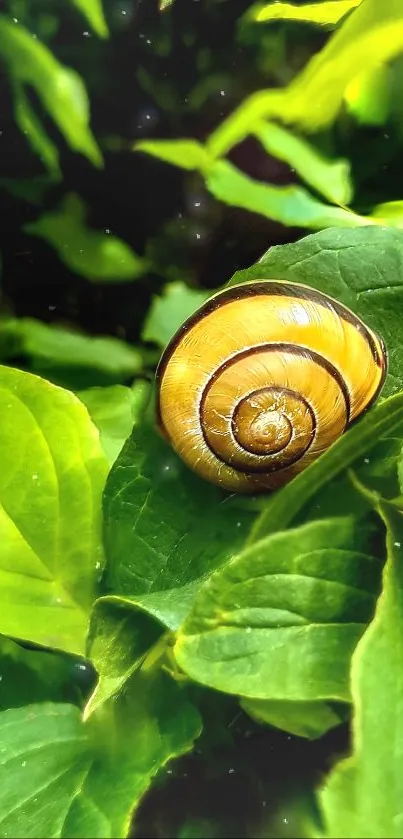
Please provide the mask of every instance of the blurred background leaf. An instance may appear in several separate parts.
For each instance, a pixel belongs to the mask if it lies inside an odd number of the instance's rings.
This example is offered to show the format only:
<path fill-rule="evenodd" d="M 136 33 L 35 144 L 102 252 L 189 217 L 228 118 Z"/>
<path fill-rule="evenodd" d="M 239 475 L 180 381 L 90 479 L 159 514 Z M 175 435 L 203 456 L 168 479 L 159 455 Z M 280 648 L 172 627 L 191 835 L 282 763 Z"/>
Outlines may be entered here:
<path fill-rule="evenodd" d="M 92 281 L 114 280 L 119 281 L 131 280 L 144 273 L 146 263 L 136 255 L 126 243 L 111 234 L 111 230 L 98 231 L 92 230 L 85 225 L 86 207 L 76 194 L 68 194 L 57 211 L 43 215 L 33 222 L 28 223 L 24 228 L 27 233 L 42 238 L 57 250 L 60 259 L 76 273 Z"/>
<path fill-rule="evenodd" d="M 108 37 L 108 27 L 103 13 L 102 0 L 70 0 L 85 17 L 96 33 L 99 37 L 104 38 Z"/>

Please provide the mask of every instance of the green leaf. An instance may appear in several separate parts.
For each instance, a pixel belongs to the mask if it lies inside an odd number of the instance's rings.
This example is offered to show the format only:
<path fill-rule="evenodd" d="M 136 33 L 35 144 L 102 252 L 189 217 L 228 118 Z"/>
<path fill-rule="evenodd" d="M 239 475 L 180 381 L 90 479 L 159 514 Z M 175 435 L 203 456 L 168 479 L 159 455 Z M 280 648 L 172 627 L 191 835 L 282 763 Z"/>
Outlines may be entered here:
<path fill-rule="evenodd" d="M 298 123 L 304 130 L 313 131 L 326 127 L 334 120 L 342 104 L 346 90 L 351 81 L 352 67 L 357 68 L 360 74 L 373 71 L 386 62 L 391 60 L 403 51 L 403 10 L 400 0 L 384 0 L 381 8 L 377 0 L 364 0 L 330 39 L 322 51 L 311 60 L 307 66 L 292 83 L 288 92 L 289 97 L 286 118 Z"/>
<path fill-rule="evenodd" d="M 276 701 L 249 699 L 241 700 L 241 706 L 246 713 L 258 723 L 272 726 L 287 731 L 295 736 L 313 739 L 321 737 L 328 731 L 338 726 L 347 720 L 349 707 L 347 704 L 318 702 Z"/>
<path fill-rule="evenodd" d="M 101 232 L 87 227 L 85 223 L 86 209 L 81 199 L 76 194 L 69 194 L 65 198 L 58 210 L 41 216 L 36 221 L 25 224 L 24 229 L 27 233 L 43 239 L 56 250 L 61 261 L 77 274 L 95 282 L 105 281 L 114 282 L 133 280 L 145 273 L 146 262 L 134 253 L 124 241 L 106 231 Z"/>
<path fill-rule="evenodd" d="M 289 164 L 302 178 L 330 201 L 337 203 L 347 204 L 351 200 L 352 192 L 352 184 L 350 178 L 350 163 L 346 160 L 331 161 L 327 159 L 305 140 L 298 137 L 288 130 L 276 124 L 262 121 L 255 127 L 253 132 L 268 153 Z"/>
<path fill-rule="evenodd" d="M 0 349 L 0 357 L 4 359 L 25 356 L 29 359 L 32 371 L 43 375 L 59 384 L 67 386 L 83 387 L 98 383 L 107 384 L 128 379 L 141 371 L 143 366 L 143 359 L 139 350 L 114 337 L 94 337 L 29 318 L 5 318 L 0 322 L 3 345 Z"/>
<path fill-rule="evenodd" d="M 108 560 L 108 582 L 112 592 L 136 597 L 147 593 L 179 588 L 196 580 L 200 581 L 230 557 L 243 543 L 254 514 L 242 508 L 240 502 L 229 503 L 227 495 L 194 475 L 179 459 L 169 446 L 147 425 L 137 425 L 109 474 L 104 495 L 105 542 Z"/>
<path fill-rule="evenodd" d="M 108 38 L 108 29 L 104 15 L 102 5 L 102 0 L 71 0 L 71 1 L 87 20 L 90 25 L 99 37 L 104 38 Z"/>
<path fill-rule="evenodd" d="M 247 549 L 220 569 L 202 586 L 190 614 L 178 634 L 174 651 L 177 662 L 189 677 L 212 688 L 246 697 L 286 702 L 349 701 L 348 673 L 351 653 L 372 615 L 380 585 L 381 562 L 371 555 L 372 531 L 351 517 L 310 523 L 290 531 L 279 532 Z"/>
<path fill-rule="evenodd" d="M 162 296 L 154 297 L 143 325 L 142 336 L 143 341 L 151 341 L 162 347 L 166 346 L 170 339 L 188 317 L 210 296 L 211 292 L 191 289 L 182 282 L 178 281 L 169 284 L 164 287 Z"/>
<path fill-rule="evenodd" d="M 252 527 L 248 541 L 250 545 L 278 529 L 284 529 L 293 521 L 304 506 L 325 486 L 346 469 L 361 461 L 364 456 L 368 456 L 377 445 L 380 439 L 391 436 L 396 428 L 402 430 L 403 416 L 403 392 L 382 401 L 374 408 L 304 471 L 269 499 Z"/>
<path fill-rule="evenodd" d="M 209 167 L 211 160 L 204 146 L 193 139 L 184 140 L 149 140 L 136 142 L 133 146 L 134 151 L 144 152 L 166 162 L 187 170 L 205 171 Z"/>
<path fill-rule="evenodd" d="M 69 702 L 76 704 L 81 704 L 81 692 L 79 686 L 79 678 L 75 678 L 83 672 L 82 659 L 76 659 L 70 656 L 64 656 L 43 650 L 39 651 L 25 648 L 7 638 L 0 637 L 0 711 L 42 701 Z"/>
<path fill-rule="evenodd" d="M 384 338 L 389 355 L 389 368 L 384 395 L 403 389 L 403 341 L 402 324 L 400 312 L 403 306 L 403 232 L 386 228 L 368 227 L 364 229 L 348 230 L 331 229 L 304 238 L 296 243 L 271 248 L 255 265 L 234 275 L 230 284 L 268 277 L 306 284 L 327 293 L 346 305 Z"/>
<path fill-rule="evenodd" d="M 299 6 L 289 3 L 279 2 L 256 6 L 253 10 L 252 18 L 259 22 L 270 22 L 274 20 L 292 20 L 323 25 L 330 25 L 338 23 L 348 12 L 360 4 L 363 0 L 322 0 L 322 2 L 308 3 Z"/>
<path fill-rule="evenodd" d="M 38 154 L 44 165 L 54 180 L 59 180 L 61 176 L 61 172 L 59 164 L 59 153 L 57 147 L 54 143 L 48 136 L 39 119 L 32 109 L 28 99 L 25 94 L 22 84 L 14 83 L 14 109 L 16 121 L 22 133 L 26 135 L 34 151 Z"/>
<path fill-rule="evenodd" d="M 357 68 L 359 73 L 370 73 L 394 58 L 403 51 L 403 11 L 400 0 L 384 0 L 381 7 L 378 0 L 365 0 L 348 17 L 327 42 L 325 46 L 298 75 L 287 88 L 280 90 L 267 89 L 251 95 L 212 132 L 206 144 L 207 151 L 213 157 L 222 157 L 235 145 L 248 136 L 261 119 L 276 119 L 299 126 L 305 132 L 315 132 L 328 126 L 336 119 L 353 76 L 352 68 Z"/>
<path fill-rule="evenodd" d="M 94 605 L 87 646 L 87 654 L 97 669 L 99 676 L 98 684 L 87 705 L 85 713 L 87 717 L 107 699 L 120 692 L 129 678 L 143 664 L 145 657 L 153 665 L 166 653 L 167 641 L 162 636 L 165 630 L 169 632 L 176 631 L 188 615 L 200 586 L 200 581 L 195 581 L 181 587 L 130 597 L 109 595 L 99 598 Z"/>
<path fill-rule="evenodd" d="M 102 166 L 102 155 L 89 127 L 90 115 L 87 93 L 81 77 L 74 71 L 61 65 L 46 46 L 37 39 L 19 23 L 15 23 L 4 15 L 0 15 L 0 51 L 2 60 L 6 65 L 12 78 L 23 85 L 33 87 L 43 105 L 72 149 L 83 154 L 96 166 Z M 38 141 L 37 122 L 35 128 L 36 142 Z"/>
<path fill-rule="evenodd" d="M 376 219 L 386 226 L 387 224 L 395 226 L 393 227 L 403 228 L 403 201 L 390 201 L 392 202 L 387 202 L 377 205 L 372 211 L 371 216 Z"/>
<path fill-rule="evenodd" d="M 149 395 L 149 386 L 148 382 L 139 381 L 131 388 L 118 385 L 109 387 L 91 388 L 77 393 L 81 401 L 85 404 L 92 419 L 100 432 L 100 441 L 110 464 L 114 463 L 120 452 L 126 439 L 130 436 L 134 424 L 140 419 Z"/>
<path fill-rule="evenodd" d="M 37 839 L 47 836 L 75 839 L 82 837 L 127 837 L 132 813 L 149 786 L 153 776 L 171 759 L 189 750 L 200 731 L 200 719 L 198 713 L 189 703 L 183 690 L 165 676 L 159 674 L 152 677 L 136 677 L 118 702 L 110 703 L 100 716 L 94 714 L 86 724 L 82 722 L 78 709 L 71 705 L 43 703 L 0 713 L 1 760 L 0 767 L 0 831 L 3 836 L 30 837 Z"/>
<path fill-rule="evenodd" d="M 403 720 L 401 710 L 403 686 L 403 648 L 401 630 L 403 622 L 403 583 L 401 558 L 403 541 L 402 514 L 381 502 L 380 509 L 387 526 L 388 559 L 384 571 L 383 590 L 378 603 L 375 617 L 358 646 L 353 657 L 351 675 L 351 687 L 354 704 L 353 735 L 353 755 L 336 766 L 319 798 L 325 825 L 325 837 L 389 837 L 401 837 L 403 829 L 402 805 L 403 789 L 402 763 L 403 757 Z"/>
<path fill-rule="evenodd" d="M 93 610 L 87 644 L 87 656 L 98 671 L 99 681 L 85 709 L 86 719 L 108 699 L 121 691 L 127 681 L 142 663 L 148 651 L 157 641 L 161 633 L 161 627 L 149 616 L 127 608 L 123 600 L 111 597 L 98 600 Z"/>
<path fill-rule="evenodd" d="M 162 11 L 163 11 L 172 6 L 174 0 L 159 0 L 159 10 Z"/>
<path fill-rule="evenodd" d="M 326 204 L 315 198 L 303 188 L 298 186 L 275 186 L 257 181 L 244 174 L 227 160 L 217 161 L 210 170 L 206 183 L 209 190 L 216 198 L 227 204 L 245 209 L 251 212 L 257 213 L 286 225 L 317 229 L 334 226 L 343 227 L 355 227 L 369 224 L 370 220 L 347 209 Z"/>
<path fill-rule="evenodd" d="M 10 368 L 0 367 L 0 411 L 1 421 L 0 454 L 0 588 L 1 594 L 0 633 L 80 654 L 83 652 L 89 612 L 103 560 L 101 537 L 101 496 L 107 472 L 107 463 L 100 447 L 98 434 L 84 407 L 74 395 L 32 375 Z"/>
<path fill-rule="evenodd" d="M 389 66 L 382 65 L 371 70 L 354 77 L 346 89 L 344 97 L 348 109 L 359 123 L 366 125 L 382 126 L 388 118 L 391 101 L 391 70 Z"/>

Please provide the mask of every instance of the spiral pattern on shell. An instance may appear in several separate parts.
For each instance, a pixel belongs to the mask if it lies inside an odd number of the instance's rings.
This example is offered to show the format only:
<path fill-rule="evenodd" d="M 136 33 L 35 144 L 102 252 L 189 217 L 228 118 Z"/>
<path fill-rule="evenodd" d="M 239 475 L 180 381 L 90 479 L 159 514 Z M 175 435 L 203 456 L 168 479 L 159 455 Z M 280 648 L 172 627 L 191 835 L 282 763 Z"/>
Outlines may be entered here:
<path fill-rule="evenodd" d="M 381 339 L 347 308 L 331 298 L 309 287 L 269 279 L 228 288 L 213 297 L 189 318 L 173 338 L 163 354 L 157 371 L 158 411 L 159 426 L 181 458 L 202 477 L 231 491 L 250 492 L 268 491 L 285 483 L 309 464 L 331 445 L 358 416 L 374 402 L 384 382 L 387 362 L 385 348 Z"/>

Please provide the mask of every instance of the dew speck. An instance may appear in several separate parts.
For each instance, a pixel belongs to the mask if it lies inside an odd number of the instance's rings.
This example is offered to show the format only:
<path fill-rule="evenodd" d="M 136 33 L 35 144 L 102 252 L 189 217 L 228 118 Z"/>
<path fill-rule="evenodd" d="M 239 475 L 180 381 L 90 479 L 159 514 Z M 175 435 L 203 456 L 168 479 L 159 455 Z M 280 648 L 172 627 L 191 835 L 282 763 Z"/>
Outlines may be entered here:
<path fill-rule="evenodd" d="M 27 764 L 28 763 L 24 760 L 21 765 L 24 769 L 25 768 Z"/>
<path fill-rule="evenodd" d="M 395 541 L 394 544 L 395 547 L 400 548 L 401 546 L 401 542 L 397 541 Z"/>
<path fill-rule="evenodd" d="M 32 475 L 32 479 L 33 481 L 37 481 L 38 479 L 38 475 L 37 473 L 33 473 Z"/>
<path fill-rule="evenodd" d="M 87 38 L 91 38 L 91 33 L 87 31 L 84 31 L 83 33 L 83 37 Z"/>
<path fill-rule="evenodd" d="M 233 768 L 229 768 L 228 773 L 230 775 L 235 773 L 235 769 Z"/>
<path fill-rule="evenodd" d="M 247 628 L 246 626 L 246 633 L 249 634 L 251 633 L 252 629 L 249 625 Z"/>
<path fill-rule="evenodd" d="M 370 459 L 368 458 L 364 458 L 364 463 L 368 464 L 370 463 Z"/>

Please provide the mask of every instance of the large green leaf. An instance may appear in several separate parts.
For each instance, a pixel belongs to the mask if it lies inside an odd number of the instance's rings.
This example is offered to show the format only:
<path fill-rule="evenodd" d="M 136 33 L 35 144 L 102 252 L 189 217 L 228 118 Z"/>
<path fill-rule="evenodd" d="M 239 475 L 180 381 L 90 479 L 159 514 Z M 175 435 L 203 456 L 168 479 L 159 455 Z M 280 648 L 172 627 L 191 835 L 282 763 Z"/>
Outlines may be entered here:
<path fill-rule="evenodd" d="M 69 194 L 65 198 L 58 210 L 41 216 L 36 221 L 26 224 L 24 228 L 27 233 L 42 238 L 56 250 L 60 259 L 74 272 L 92 281 L 122 281 L 133 280 L 145 272 L 146 262 L 134 253 L 124 241 L 106 231 L 93 230 L 85 224 L 86 207 L 76 194 Z"/>
<path fill-rule="evenodd" d="M 353 839 L 360 837 L 381 837 L 385 839 L 402 837 L 403 829 L 402 800 L 403 796 L 403 725 L 402 706 L 403 684 L 403 644 L 402 640 L 403 606 L 402 548 L 403 542 L 402 513 L 382 503 L 380 508 L 388 529 L 388 558 L 384 571 L 383 589 L 373 621 L 358 645 L 353 657 L 351 676 L 351 687 L 354 704 L 353 737 L 353 755 L 334 769 L 320 797 L 325 836 Z"/>
<path fill-rule="evenodd" d="M 271 248 L 258 262 L 246 270 L 237 272 L 231 280 L 230 284 L 265 278 L 303 283 L 331 295 L 348 306 L 383 337 L 389 354 L 389 369 L 384 394 L 392 393 L 403 389 L 403 332 L 401 314 L 403 303 L 403 231 L 384 228 L 366 227 L 365 229 L 347 230 L 332 229 L 308 236 L 296 243 Z"/>
<path fill-rule="evenodd" d="M 349 701 L 348 671 L 351 654 L 373 612 L 380 583 L 381 562 L 371 555 L 372 530 L 352 517 L 309 523 L 293 530 L 276 533 L 247 549 L 210 577 L 200 590 L 190 614 L 179 632 L 174 651 L 179 665 L 192 679 L 213 688 L 245 697 L 287 702 Z"/>
<path fill-rule="evenodd" d="M 159 674 L 134 678 L 118 702 L 109 704 L 100 717 L 95 714 L 86 724 L 82 722 L 78 709 L 71 705 L 45 703 L 2 712 L 0 718 L 1 757 L 0 766 L 0 831 L 3 836 L 30 837 L 37 839 L 47 836 L 75 839 L 81 837 L 124 837 L 128 835 L 132 813 L 156 773 L 167 761 L 189 750 L 200 731 L 200 716 L 189 703 L 184 692 L 166 676 Z"/>
<path fill-rule="evenodd" d="M 322 0 L 322 2 L 308 3 L 300 5 L 295 5 L 291 3 L 282 2 L 270 3 L 262 5 L 256 5 L 251 11 L 251 17 L 259 22 L 268 22 L 278 20 L 294 20 L 323 25 L 336 24 L 350 11 L 360 4 L 363 0 Z"/>
<path fill-rule="evenodd" d="M 74 395 L 32 375 L 1 366 L 0 371 L 0 580 L 1 586 L 0 633 L 77 653 L 83 653 L 87 623 L 95 588 L 103 563 L 101 536 L 101 496 L 107 472 L 107 463 L 100 446 L 98 432 L 91 422 L 85 408 Z"/>
<path fill-rule="evenodd" d="M 36 38 L 18 22 L 15 22 L 4 15 L 0 15 L 0 52 L 2 61 L 6 64 L 12 78 L 24 85 L 34 88 L 43 105 L 72 149 L 83 154 L 96 166 L 102 166 L 102 155 L 92 134 L 89 125 L 90 118 L 88 98 L 84 84 L 76 72 L 60 64 L 47 47 Z M 32 140 L 36 148 L 38 147 L 38 130 L 32 131 Z M 20 99 L 17 103 L 17 113 L 22 104 Z M 29 117 L 25 108 L 26 115 L 24 119 Z"/>
<path fill-rule="evenodd" d="M 70 0 L 85 17 L 98 36 L 102 38 L 108 37 L 108 29 L 102 7 L 102 0 Z"/>
<path fill-rule="evenodd" d="M 244 510 L 241 505 L 229 504 L 227 494 L 201 480 L 188 469 L 152 428 L 145 424 L 135 428 L 108 476 L 104 497 L 105 541 L 108 560 L 108 578 L 111 591 L 131 596 L 174 589 L 204 578 L 227 559 L 243 544 L 254 514 Z"/>

